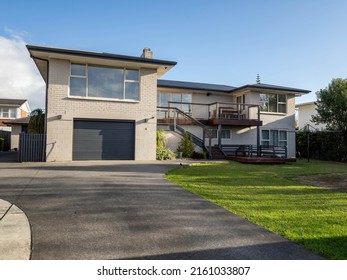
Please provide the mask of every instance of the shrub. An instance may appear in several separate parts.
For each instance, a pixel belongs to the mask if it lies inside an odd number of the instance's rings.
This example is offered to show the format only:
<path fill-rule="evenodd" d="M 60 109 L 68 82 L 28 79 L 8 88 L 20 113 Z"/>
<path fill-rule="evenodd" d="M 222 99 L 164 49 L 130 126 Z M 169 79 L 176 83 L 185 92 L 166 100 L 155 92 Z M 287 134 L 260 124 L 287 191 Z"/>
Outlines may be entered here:
<path fill-rule="evenodd" d="M 165 147 L 157 147 L 156 150 L 156 159 L 159 160 L 170 160 L 175 159 L 175 153 L 169 149 Z"/>
<path fill-rule="evenodd" d="M 159 160 L 171 160 L 175 158 L 175 153 L 166 147 L 166 140 L 164 134 L 164 130 L 158 130 L 156 134 L 156 159 Z"/>
<path fill-rule="evenodd" d="M 193 155 L 195 148 L 195 146 L 193 142 L 192 136 L 188 137 L 188 135 L 186 131 L 185 131 L 181 140 L 177 148 L 177 152 L 182 152 L 183 157 L 190 157 Z"/>
<path fill-rule="evenodd" d="M 166 140 L 164 134 L 164 130 L 157 130 L 156 135 L 156 146 L 159 147 L 165 147 Z"/>
<path fill-rule="evenodd" d="M 309 134 L 310 158 L 325 160 L 338 161 L 347 162 L 347 137 L 346 133 L 337 131 L 331 131 L 327 130 L 325 131 L 310 131 Z M 308 131 L 301 130 L 296 133 L 296 137 L 297 155 L 300 157 L 307 157 L 308 135 Z"/>

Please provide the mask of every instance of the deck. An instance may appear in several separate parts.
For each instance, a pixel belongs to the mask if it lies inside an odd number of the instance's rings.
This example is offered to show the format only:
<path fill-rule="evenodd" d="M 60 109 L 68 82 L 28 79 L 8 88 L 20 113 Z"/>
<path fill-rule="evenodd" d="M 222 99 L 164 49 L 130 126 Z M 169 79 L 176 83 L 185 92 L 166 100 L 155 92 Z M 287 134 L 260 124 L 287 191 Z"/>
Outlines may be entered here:
<path fill-rule="evenodd" d="M 232 156 L 227 156 L 226 158 L 229 160 L 238 162 L 242 163 L 257 164 L 275 164 L 291 162 L 296 162 L 296 158 L 283 158 L 263 157 L 252 157 Z"/>

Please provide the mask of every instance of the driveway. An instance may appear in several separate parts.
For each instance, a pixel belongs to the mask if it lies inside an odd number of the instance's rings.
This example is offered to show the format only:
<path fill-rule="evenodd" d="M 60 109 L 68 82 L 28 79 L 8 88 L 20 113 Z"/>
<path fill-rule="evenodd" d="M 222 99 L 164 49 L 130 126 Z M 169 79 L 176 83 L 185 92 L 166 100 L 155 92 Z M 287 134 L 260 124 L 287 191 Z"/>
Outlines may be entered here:
<path fill-rule="evenodd" d="M 180 165 L 176 162 L 149 162 L 112 161 L 106 162 L 40 163 L 0 163 L 0 197 L 15 204 L 26 213 L 31 224 L 32 236 L 32 259 L 319 259 L 320 257 L 303 248 L 284 239 L 182 189 L 166 180 L 162 175 L 169 169 Z"/>

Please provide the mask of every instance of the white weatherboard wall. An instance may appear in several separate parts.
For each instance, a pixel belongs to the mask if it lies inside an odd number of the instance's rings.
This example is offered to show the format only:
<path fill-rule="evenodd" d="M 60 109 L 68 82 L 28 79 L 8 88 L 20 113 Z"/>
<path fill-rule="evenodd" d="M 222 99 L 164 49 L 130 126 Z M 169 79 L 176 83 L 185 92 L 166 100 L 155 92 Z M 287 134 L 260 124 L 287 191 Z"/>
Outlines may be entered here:
<path fill-rule="evenodd" d="M 311 121 L 312 117 L 312 115 L 317 115 L 316 106 L 313 102 L 310 103 L 297 105 L 298 111 L 298 119 L 299 129 L 304 129 L 307 125 L 308 124 L 318 130 L 323 130 L 327 127 L 323 124 L 320 124 L 318 125 Z"/>
<path fill-rule="evenodd" d="M 156 91 L 157 75 L 156 70 L 148 69 L 140 69 L 140 102 L 131 102 L 98 100 L 70 97 L 68 96 L 69 90 L 70 61 L 66 60 L 51 59 L 49 65 L 49 85 L 47 111 L 47 161 L 72 161 L 73 123 L 74 118 L 120 120 L 135 120 L 135 160 L 154 160 L 156 147 L 156 118 L 150 120 L 149 118 L 156 116 Z M 148 122 L 144 119 L 149 119 Z"/>

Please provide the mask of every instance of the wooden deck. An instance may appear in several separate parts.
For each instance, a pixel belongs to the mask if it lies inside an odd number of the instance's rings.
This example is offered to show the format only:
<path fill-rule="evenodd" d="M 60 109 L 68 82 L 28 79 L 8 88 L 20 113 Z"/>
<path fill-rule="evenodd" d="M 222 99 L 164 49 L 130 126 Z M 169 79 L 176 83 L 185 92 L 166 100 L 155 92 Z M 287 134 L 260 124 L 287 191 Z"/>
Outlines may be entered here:
<path fill-rule="evenodd" d="M 276 164 L 290 162 L 296 162 L 296 158 L 281 158 L 261 157 L 250 157 L 232 156 L 228 156 L 227 159 L 230 160 L 242 163 L 257 164 L 264 164 L 262 163 L 271 164 Z"/>

